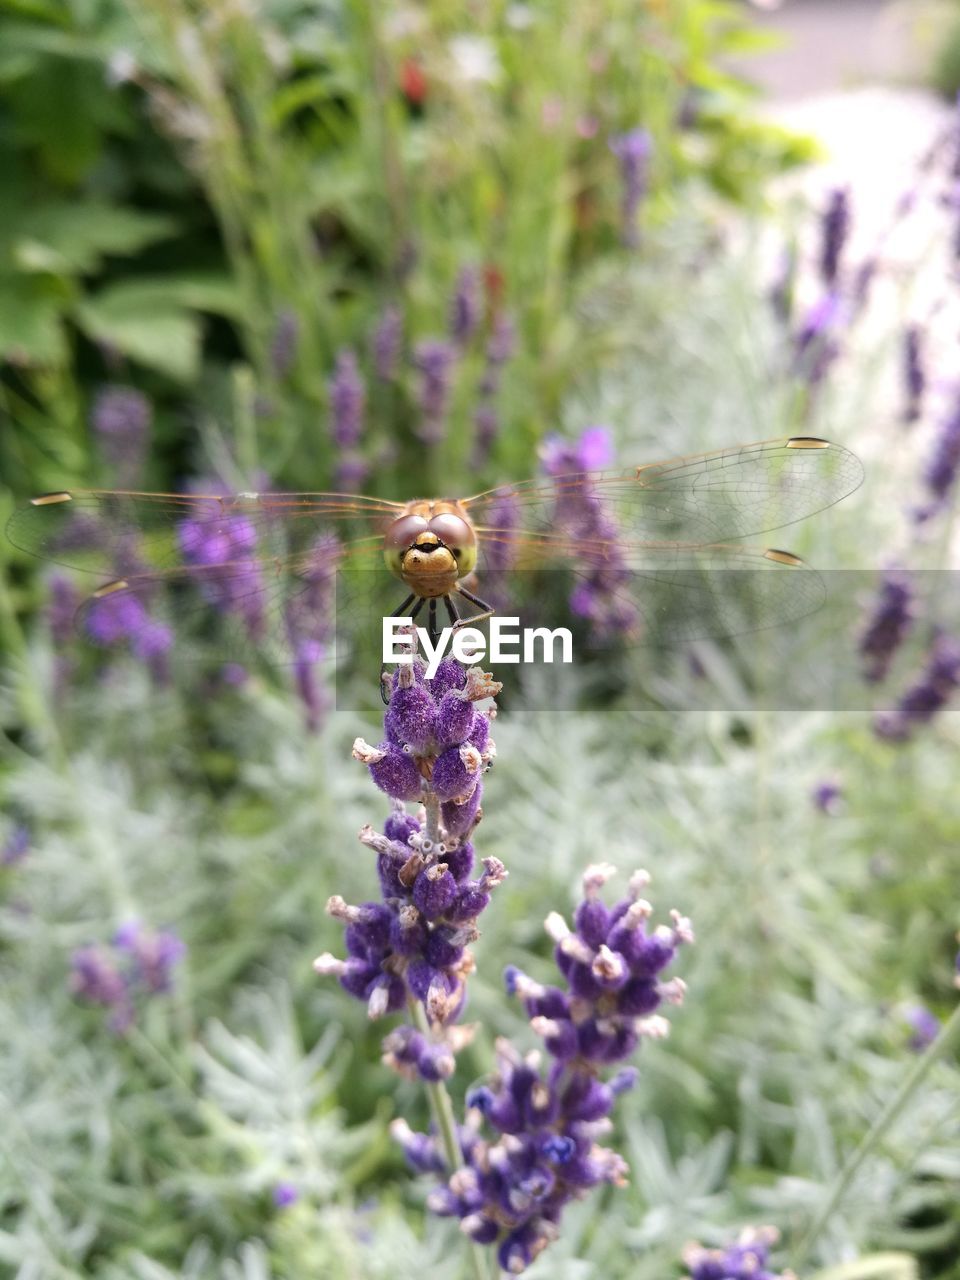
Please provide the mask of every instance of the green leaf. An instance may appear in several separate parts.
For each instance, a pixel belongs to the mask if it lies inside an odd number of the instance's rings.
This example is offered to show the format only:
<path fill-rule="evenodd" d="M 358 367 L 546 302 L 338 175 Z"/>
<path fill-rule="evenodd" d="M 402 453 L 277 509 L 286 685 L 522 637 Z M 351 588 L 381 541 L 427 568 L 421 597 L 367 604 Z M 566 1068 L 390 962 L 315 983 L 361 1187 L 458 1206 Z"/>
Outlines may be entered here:
<path fill-rule="evenodd" d="M 79 326 L 92 339 L 110 344 L 126 356 L 180 381 L 188 382 L 196 377 L 199 367 L 200 341 L 200 323 L 198 317 L 183 309 L 170 306 L 144 309 L 136 298 L 119 285 L 81 303 L 76 309 L 75 317 Z"/>
<path fill-rule="evenodd" d="M 66 355 L 66 342 L 61 322 L 65 301 L 62 289 L 46 281 L 25 279 L 21 277 L 0 277 L 0 295 L 3 301 L 0 307 L 0 359 L 16 364 L 31 365 L 53 365 L 62 363 Z"/>
<path fill-rule="evenodd" d="M 897 1252 L 886 1252 L 873 1254 L 817 1272 L 810 1280 L 916 1280 L 919 1273 L 917 1260 L 909 1254 Z"/>
<path fill-rule="evenodd" d="M 167 216 L 92 201 L 80 204 L 47 204 L 28 216 L 21 214 L 9 230 L 11 258 L 17 267 L 25 271 L 44 271 L 59 274 L 87 273 L 96 270 L 104 256 L 134 254 L 146 246 L 174 233 L 177 223 Z"/>

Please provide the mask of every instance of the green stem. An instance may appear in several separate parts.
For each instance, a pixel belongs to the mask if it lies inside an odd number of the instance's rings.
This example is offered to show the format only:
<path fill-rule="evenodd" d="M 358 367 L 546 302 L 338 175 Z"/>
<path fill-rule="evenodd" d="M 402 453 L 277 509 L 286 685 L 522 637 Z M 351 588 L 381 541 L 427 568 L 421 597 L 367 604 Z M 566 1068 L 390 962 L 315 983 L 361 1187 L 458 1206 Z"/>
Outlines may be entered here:
<path fill-rule="evenodd" d="M 447 1166 L 451 1175 L 462 1167 L 463 1162 L 455 1117 L 451 1098 L 443 1082 L 425 1083 L 429 1100 L 443 1148 Z M 431 793 L 426 799 L 426 836 L 436 842 L 439 838 L 439 800 Z M 408 998 L 408 1007 L 412 1022 L 425 1037 L 430 1038 L 431 1030 L 424 1006 L 420 1001 Z M 489 1280 L 485 1252 L 481 1246 L 472 1243 L 470 1249 L 471 1266 L 474 1280 Z"/>
<path fill-rule="evenodd" d="M 960 1006 L 959 1004 L 934 1041 L 915 1063 L 850 1157 L 836 1179 L 825 1204 L 802 1238 L 791 1259 L 791 1267 L 798 1272 L 806 1260 L 814 1244 L 837 1210 L 861 1168 L 878 1146 L 934 1066 L 960 1038 Z"/>

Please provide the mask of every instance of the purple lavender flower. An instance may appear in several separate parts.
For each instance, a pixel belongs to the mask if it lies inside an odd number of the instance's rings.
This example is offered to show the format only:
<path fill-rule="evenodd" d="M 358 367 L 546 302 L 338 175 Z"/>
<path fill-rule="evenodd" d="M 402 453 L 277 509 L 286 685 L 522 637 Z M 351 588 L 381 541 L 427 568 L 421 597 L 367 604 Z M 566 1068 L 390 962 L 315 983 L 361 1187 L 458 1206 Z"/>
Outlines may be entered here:
<path fill-rule="evenodd" d="M 797 267 L 797 254 L 795 245 L 789 245 L 781 254 L 775 277 L 769 293 L 770 302 L 776 319 L 787 328 L 791 324 L 793 314 L 794 295 Z"/>
<path fill-rule="evenodd" d="M 769 1252 L 779 1239 L 779 1232 L 773 1227 L 748 1227 L 743 1230 L 735 1243 L 721 1249 L 707 1249 L 697 1244 L 691 1244 L 683 1251 L 683 1260 L 689 1274 L 689 1280 L 793 1280 L 791 1273 L 775 1273 L 769 1267 Z"/>
<path fill-rule="evenodd" d="M 185 565 L 197 570 L 196 583 L 204 598 L 216 609 L 225 614 L 240 616 L 253 640 L 262 638 L 265 623 L 263 577 L 258 555 L 258 530 L 254 522 L 241 512 L 221 512 L 217 506 L 208 511 L 184 520 L 176 526 L 179 548 Z"/>
<path fill-rule="evenodd" d="M 836 188 L 831 193 L 822 220 L 822 233 L 820 267 L 821 276 L 827 289 L 831 291 L 835 290 L 838 284 L 842 254 L 849 234 L 850 222 L 849 192 L 843 188 Z"/>
<path fill-rule="evenodd" d="M 274 1205 L 279 1209 L 285 1209 L 293 1205 L 299 1199 L 300 1193 L 296 1185 L 288 1181 L 281 1181 L 273 1189 L 272 1197 Z"/>
<path fill-rule="evenodd" d="M 621 205 L 621 238 L 627 248 L 634 249 L 639 245 L 640 239 L 637 223 L 637 214 L 648 190 L 650 161 L 653 145 L 652 137 L 646 129 L 638 128 L 612 137 L 609 142 L 610 149 L 620 162 L 622 188 Z"/>
<path fill-rule="evenodd" d="M 300 327 L 299 320 L 296 313 L 291 308 L 284 308 L 278 313 L 270 346 L 270 362 L 275 376 L 279 379 L 285 379 L 295 365 Z"/>
<path fill-rule="evenodd" d="M 377 377 L 387 383 L 395 378 L 403 343 L 403 317 L 399 307 L 389 303 L 384 309 L 373 334 L 371 343 L 374 368 Z"/>
<path fill-rule="evenodd" d="M 917 421 L 922 414 L 927 381 L 924 356 L 925 334 L 918 324 L 910 324 L 905 331 L 903 341 L 903 374 L 905 394 L 904 422 L 909 425 Z"/>
<path fill-rule="evenodd" d="M 955 484 L 960 463 L 960 395 L 958 395 L 946 417 L 941 424 L 932 454 L 924 471 L 923 480 L 931 500 L 915 512 L 915 518 L 919 524 L 943 509 L 947 505 Z"/>
<path fill-rule="evenodd" d="M 500 386 L 502 368 L 512 357 L 515 347 L 515 330 L 512 320 L 504 313 L 498 313 L 486 349 L 486 365 L 478 387 L 478 403 L 474 414 L 475 438 L 473 465 L 478 468 L 485 466 L 498 433 L 500 424 L 495 402 Z"/>
<path fill-rule="evenodd" d="M 419 662 L 401 665 L 393 681 L 384 722 L 384 741 L 377 749 L 358 738 L 353 757 L 366 764 L 376 785 L 396 801 L 423 799 L 428 809 L 415 818 L 397 802 L 381 834 L 366 826 L 360 833 L 361 842 L 376 853 L 382 900 L 351 907 L 337 894 L 328 901 L 327 910 L 345 925 L 346 960 L 325 953 L 314 962 L 317 973 L 338 977 L 345 990 L 366 1003 L 371 1019 L 398 1012 L 414 1001 L 423 1005 L 429 1033 L 412 1026 L 400 1027 L 384 1041 L 385 1061 L 397 1072 L 434 1083 L 452 1073 L 456 1053 L 469 1041 L 472 1031 L 455 1023 L 465 1001 L 465 981 L 473 966 L 469 945 L 478 935 L 476 921 L 507 872 L 496 858 L 483 859 L 481 875 L 474 879 L 475 850 L 468 836 L 479 819 L 481 776 L 494 754 L 487 717 L 475 704 L 496 694 L 501 686 L 474 668 L 469 671 L 448 659 L 428 681 Z"/>
<path fill-rule="evenodd" d="M 628 1168 L 619 1153 L 598 1145 L 617 1097 L 635 1086 L 637 1071 L 623 1066 L 605 1081 L 600 1072 L 632 1055 L 643 1037 L 661 1038 L 669 1031 L 666 1019 L 656 1011 L 664 1004 L 680 1004 L 685 989 L 681 979 L 661 977 L 682 944 L 693 941 L 689 922 L 674 911 L 671 925 L 649 929 L 652 907 L 641 895 L 650 880 L 643 872 L 634 873 L 627 897 L 608 908 L 599 893 L 615 868 L 599 865 L 589 867 L 583 877 L 584 896 L 575 913 L 573 930 L 554 912 L 545 921 L 564 986 L 546 986 L 511 966 L 505 972 L 507 991 L 521 1000 L 550 1061 L 542 1066 L 540 1052 L 523 1055 L 504 1038 L 497 1041 L 497 1072 L 493 1079 L 467 1093 L 468 1118 L 458 1133 L 464 1163 L 429 1196 L 428 1207 L 439 1215 L 459 1218 L 462 1231 L 478 1244 L 495 1245 L 499 1267 L 510 1274 L 521 1274 L 556 1237 L 564 1207 L 594 1186 L 624 1184 Z M 443 1167 L 436 1141 L 401 1122 L 392 1128 L 414 1169 L 438 1174 Z"/>
<path fill-rule="evenodd" d="M 71 957 L 70 989 L 77 999 L 110 1009 L 109 1027 L 120 1034 L 129 1029 L 135 1019 L 138 1005 L 144 999 L 171 992 L 173 984 L 173 972 L 184 956 L 186 948 L 181 939 L 170 930 L 152 931 L 133 919 L 118 929 L 110 946 L 91 944 L 78 948 Z"/>
<path fill-rule="evenodd" d="M 147 448 L 152 420 L 152 410 L 149 400 L 133 387 L 121 385 L 110 385 L 98 391 L 91 410 L 91 423 L 96 434 L 103 457 L 116 474 L 119 484 L 130 486 L 137 482 L 141 474 Z"/>
<path fill-rule="evenodd" d="M 935 1041 L 941 1028 L 940 1020 L 923 1004 L 915 1004 L 904 1007 L 901 1012 L 903 1020 L 911 1030 L 907 1046 L 912 1052 L 921 1053 Z"/>
<path fill-rule="evenodd" d="M 169 655 L 173 647 L 173 632 L 167 625 L 150 616 L 147 606 L 139 594 L 132 589 L 117 591 L 94 600 L 85 614 L 84 623 L 86 633 L 92 642 L 102 647 L 111 648 L 126 645 L 131 653 L 147 667 L 156 683 L 165 684 L 169 679 Z"/>
<path fill-rule="evenodd" d="M 414 347 L 413 362 L 420 375 L 418 401 L 420 413 L 419 438 L 427 444 L 437 444 L 443 437 L 450 394 L 450 384 L 455 356 L 454 349 L 444 340 L 427 339 L 420 342 Z"/>
<path fill-rule="evenodd" d="M 19 823 L 9 832 L 0 849 L 0 866 L 13 866 L 23 861 L 29 853 L 31 846 L 31 839 L 30 832 L 26 825 Z"/>
<path fill-rule="evenodd" d="M 331 422 L 331 436 L 340 451 L 336 479 L 337 486 L 347 491 L 357 490 L 367 474 L 367 469 L 358 451 L 358 446 L 361 440 L 366 399 L 366 392 L 355 354 L 346 348 L 339 352 L 328 388 Z"/>
<path fill-rule="evenodd" d="M 835 815 L 841 807 L 843 798 L 843 788 L 837 780 L 828 778 L 820 781 L 814 788 L 812 794 L 812 800 L 815 807 L 818 811 L 826 815 Z"/>
<path fill-rule="evenodd" d="M 463 348 L 468 344 L 478 328 L 480 317 L 480 276 L 476 267 L 468 266 L 460 270 L 451 302 L 449 327 L 452 340 L 458 347 Z"/>
<path fill-rule="evenodd" d="M 608 466 L 612 453 L 609 434 L 603 426 L 585 429 L 577 442 L 571 443 L 554 436 L 548 438 L 542 451 L 544 468 L 556 481 L 555 523 L 577 541 L 584 567 L 578 573 L 578 581 L 570 596 L 570 606 L 573 612 L 587 621 L 595 638 L 602 640 L 618 634 L 628 635 L 634 632 L 638 623 L 636 607 L 622 589 L 630 576 L 619 541 L 619 529 L 591 482 L 589 472 Z"/>
<path fill-rule="evenodd" d="M 886 677 L 896 654 L 913 624 L 915 618 L 913 593 L 909 581 L 905 576 L 889 570 L 883 576 L 876 596 L 858 643 L 863 665 L 864 678 L 871 683 L 881 683 Z"/>
<path fill-rule="evenodd" d="M 931 646 L 923 672 L 901 697 L 892 711 L 880 713 L 875 719 L 874 728 L 879 737 L 892 742 L 902 742 L 909 739 L 917 727 L 929 724 L 946 705 L 960 684 L 960 645 L 945 633 L 937 633 Z"/>
<path fill-rule="evenodd" d="M 795 337 L 794 352 L 795 372 L 814 388 L 822 382 L 840 350 L 838 335 L 842 320 L 843 311 L 841 301 L 836 293 L 826 293 L 809 308 Z"/>
<path fill-rule="evenodd" d="M 318 666 L 327 654 L 334 627 L 334 588 L 337 569 L 341 555 L 341 548 L 335 534 L 318 535 L 309 551 L 299 574 L 306 584 L 287 604 L 285 618 L 288 640 L 294 659 L 293 672 L 297 690 L 305 709 L 307 727 L 312 733 L 320 729 L 327 706 L 327 697 L 318 672 Z"/>

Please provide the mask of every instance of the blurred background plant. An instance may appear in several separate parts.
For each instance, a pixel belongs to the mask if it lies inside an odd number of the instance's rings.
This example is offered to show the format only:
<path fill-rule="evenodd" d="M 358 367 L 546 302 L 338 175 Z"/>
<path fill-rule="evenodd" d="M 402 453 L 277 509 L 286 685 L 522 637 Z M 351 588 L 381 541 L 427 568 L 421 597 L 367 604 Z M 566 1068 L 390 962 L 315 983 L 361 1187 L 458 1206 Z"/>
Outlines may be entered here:
<path fill-rule="evenodd" d="M 865 234 L 866 198 L 847 182 L 783 201 L 772 180 L 817 154 L 814 144 L 762 118 L 732 65 L 767 42 L 741 6 L 709 0 L 445 5 L 148 0 L 71 3 L 0 3 L 0 464 L 5 512 L 33 492 L 104 483 L 181 491 L 212 475 L 226 487 L 356 488 L 395 499 L 536 475 L 541 441 L 601 424 L 630 462 L 797 431 L 833 436 L 861 452 L 869 470 L 865 494 L 790 534 L 791 550 L 853 572 L 848 626 L 829 654 L 887 663 L 851 713 L 788 710 L 773 694 L 790 664 L 777 637 L 703 646 L 654 679 L 617 656 L 568 676 L 558 711 L 521 714 L 505 690 L 483 847 L 512 871 L 484 922 L 467 1016 L 482 1026 L 458 1076 L 458 1092 L 491 1069 L 495 1034 L 524 1038 L 525 1018 L 501 993 L 501 962 L 547 977 L 543 915 L 572 907 L 581 866 L 598 859 L 654 871 L 660 902 L 689 909 L 699 933 L 684 970 L 692 995 L 669 1043 L 645 1046 L 637 1089 L 620 1101 L 618 1144 L 632 1166 L 629 1186 L 569 1210 L 562 1237 L 529 1275 L 680 1277 L 683 1245 L 728 1246 L 745 1223 L 777 1223 L 776 1271 L 829 1200 L 829 1186 L 953 1007 L 958 853 L 956 670 L 939 665 L 951 612 L 936 573 L 954 566 L 956 395 L 952 366 L 956 127 L 947 117 L 916 149 L 931 154 Z M 0 616 L 3 640 L 0 865 L 0 1262 L 12 1275 L 73 1278 L 450 1276 L 456 1231 L 428 1217 L 387 1131 L 396 1115 L 425 1127 L 425 1099 L 378 1064 L 381 1031 L 310 972 L 311 957 L 339 941 L 323 908 L 333 888 L 351 902 L 370 898 L 374 866 L 356 855 L 356 829 L 370 818 L 368 784 L 348 756 L 353 737 L 376 734 L 375 680 L 306 729 L 294 686 L 227 666 L 205 690 L 170 679 L 171 634 L 132 652 L 121 619 L 106 617 L 119 652 L 106 664 L 69 643 L 81 580 L 43 569 L 5 544 Z M 829 1274 L 958 1280 L 960 1076 L 948 1053 L 862 1166 L 810 1255 Z M 911 599 L 879 594 L 878 569 L 906 573 Z M 945 264 L 929 297 L 918 283 L 931 260 Z M 897 733 L 876 733 L 873 710 L 895 712 Z"/>

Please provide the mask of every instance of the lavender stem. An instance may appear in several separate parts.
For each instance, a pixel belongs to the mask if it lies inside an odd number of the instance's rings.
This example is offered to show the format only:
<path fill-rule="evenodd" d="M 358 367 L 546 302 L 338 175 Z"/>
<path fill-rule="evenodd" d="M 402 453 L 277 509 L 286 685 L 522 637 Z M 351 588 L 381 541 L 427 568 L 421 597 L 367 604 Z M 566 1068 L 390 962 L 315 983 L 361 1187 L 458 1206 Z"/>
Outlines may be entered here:
<path fill-rule="evenodd" d="M 958 1005 L 936 1038 L 916 1061 L 845 1164 L 835 1180 L 825 1204 L 802 1238 L 791 1260 L 792 1267 L 798 1271 L 805 1262 L 812 1247 L 839 1207 L 861 1167 L 878 1146 L 938 1060 L 944 1056 L 958 1038 L 960 1031 L 960 1005 Z"/>

